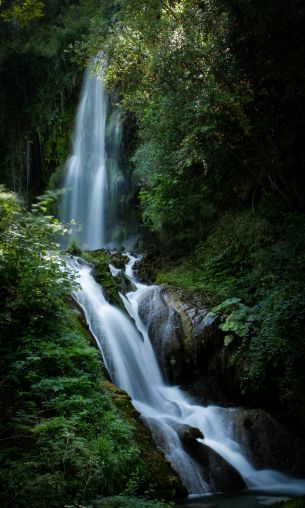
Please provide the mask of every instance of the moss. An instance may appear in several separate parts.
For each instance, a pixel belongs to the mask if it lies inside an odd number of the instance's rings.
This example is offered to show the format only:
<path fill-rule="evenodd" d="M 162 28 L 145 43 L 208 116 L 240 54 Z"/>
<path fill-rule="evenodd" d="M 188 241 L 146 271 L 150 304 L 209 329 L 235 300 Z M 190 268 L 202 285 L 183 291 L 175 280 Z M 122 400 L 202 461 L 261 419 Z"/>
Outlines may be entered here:
<path fill-rule="evenodd" d="M 145 484 L 150 484 L 151 492 L 158 498 L 171 499 L 174 497 L 185 497 L 187 493 L 177 475 L 171 468 L 169 464 L 153 442 L 151 436 L 150 432 L 144 425 L 140 419 L 140 415 L 132 405 L 131 400 L 127 393 L 121 390 L 109 382 L 103 382 L 103 384 L 109 392 L 113 402 L 125 419 L 133 429 L 136 445 L 140 449 L 142 462 L 141 474 Z"/>
<path fill-rule="evenodd" d="M 114 385 L 109 381 L 101 379 L 100 383 L 101 391 L 107 393 L 121 418 L 126 422 L 132 431 L 135 447 L 140 450 L 140 458 L 127 486 L 127 493 L 134 494 L 140 494 L 159 499 L 172 499 L 178 497 L 185 497 L 187 494 L 178 477 L 162 454 L 156 447 L 151 437 L 150 432 L 145 426 L 141 420 L 138 411 L 134 407 L 128 394 Z M 78 309 L 74 309 L 74 315 L 75 327 L 84 337 L 87 341 L 96 345 L 94 339 L 87 328 L 81 313 Z M 126 507 L 133 506 L 155 508 L 153 504 L 145 504 L 144 500 L 138 500 L 136 504 L 132 505 L 133 500 L 126 499 L 126 503 Z M 110 498 L 116 508 L 118 500 L 122 502 L 122 498 Z M 105 506 L 106 500 L 102 502 L 101 506 Z M 105 375 L 107 376 L 106 368 L 103 368 Z M 125 504 L 119 504 L 120 508 L 124 506 Z M 161 506 L 159 503 L 156 508 Z"/>
<path fill-rule="evenodd" d="M 103 288 L 106 297 L 109 302 L 116 305 L 122 307 L 122 303 L 121 299 L 119 295 L 120 287 L 119 281 L 112 276 L 109 266 L 109 264 L 112 260 L 112 259 L 108 252 L 103 249 L 89 252 L 83 252 L 82 255 L 83 259 L 89 263 L 94 267 L 93 273 L 96 280 Z"/>
<path fill-rule="evenodd" d="M 113 250 L 115 251 L 110 251 L 108 254 L 110 264 L 111 262 L 116 268 L 120 269 L 124 269 L 126 267 L 125 266 L 129 260 L 127 255 L 123 253 L 118 250 Z"/>

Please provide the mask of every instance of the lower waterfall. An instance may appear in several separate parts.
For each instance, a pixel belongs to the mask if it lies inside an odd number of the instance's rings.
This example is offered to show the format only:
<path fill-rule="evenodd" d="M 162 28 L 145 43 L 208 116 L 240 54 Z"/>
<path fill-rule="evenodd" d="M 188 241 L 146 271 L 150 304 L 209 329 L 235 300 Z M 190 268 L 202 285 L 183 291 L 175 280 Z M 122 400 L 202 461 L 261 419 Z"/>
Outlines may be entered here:
<path fill-rule="evenodd" d="M 297 495 L 305 492 L 305 480 L 296 480 L 274 470 L 257 470 L 251 465 L 239 444 L 232 437 L 232 426 L 230 420 L 230 414 L 234 409 L 220 407 L 211 405 L 204 407 L 197 404 L 178 387 L 168 385 L 164 380 L 146 330 L 138 314 L 138 304 L 147 292 L 156 290 L 156 286 L 150 286 L 138 283 L 133 274 L 133 266 L 136 261 L 135 257 L 128 255 L 129 261 L 125 269 L 125 274 L 132 282 L 136 289 L 125 296 L 121 295 L 127 314 L 107 302 L 100 285 L 94 280 L 91 267 L 78 258 L 74 258 L 68 263 L 76 274 L 80 287 L 75 291 L 73 296 L 82 309 L 91 332 L 95 338 L 112 381 L 131 396 L 133 405 L 141 414 L 142 419 L 150 429 L 158 447 L 162 450 L 190 494 L 201 494 L 211 492 L 211 487 L 203 477 L 197 462 L 186 452 L 179 436 L 179 429 L 186 425 L 198 428 L 204 436 L 203 443 L 213 449 L 240 473 L 248 489 L 263 492 L 269 492 L 286 495 Z"/>

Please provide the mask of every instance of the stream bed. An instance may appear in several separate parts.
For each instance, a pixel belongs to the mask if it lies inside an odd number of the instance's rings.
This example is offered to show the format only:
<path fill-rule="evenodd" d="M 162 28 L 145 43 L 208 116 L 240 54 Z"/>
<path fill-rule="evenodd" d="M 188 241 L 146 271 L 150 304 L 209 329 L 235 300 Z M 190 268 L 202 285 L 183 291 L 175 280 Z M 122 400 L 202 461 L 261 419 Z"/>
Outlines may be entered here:
<path fill-rule="evenodd" d="M 102 355 L 104 363 L 113 382 L 131 396 L 134 407 L 138 410 L 144 423 L 148 426 L 156 443 L 179 476 L 189 494 L 203 495 L 212 492 L 241 492 L 245 487 L 257 496 L 223 496 L 196 498 L 189 498 L 186 506 L 208 506 L 213 507 L 224 506 L 260 506 L 272 492 L 280 496 L 294 497 L 305 492 L 305 480 L 294 479 L 280 472 L 269 469 L 256 469 L 247 458 L 241 445 L 232 438 L 230 420 L 233 408 L 223 408 L 211 405 L 204 407 L 197 404 L 176 386 L 169 385 L 164 379 L 149 337 L 147 328 L 139 317 L 138 306 L 146 296 L 155 299 L 157 287 L 139 283 L 133 274 L 133 267 L 138 258 L 126 253 L 129 260 L 125 268 L 125 275 L 133 286 L 133 290 L 121 296 L 126 310 L 125 312 L 108 303 L 101 288 L 92 275 L 92 268 L 79 258 L 70 259 L 70 267 L 76 274 L 80 286 L 74 293 L 74 298 L 82 309 L 91 332 L 95 338 Z M 186 436 L 194 431 L 199 433 L 192 441 L 190 453 Z M 258 492 L 263 493 L 262 497 L 257 497 Z M 197 455 L 191 454 L 194 448 Z"/>

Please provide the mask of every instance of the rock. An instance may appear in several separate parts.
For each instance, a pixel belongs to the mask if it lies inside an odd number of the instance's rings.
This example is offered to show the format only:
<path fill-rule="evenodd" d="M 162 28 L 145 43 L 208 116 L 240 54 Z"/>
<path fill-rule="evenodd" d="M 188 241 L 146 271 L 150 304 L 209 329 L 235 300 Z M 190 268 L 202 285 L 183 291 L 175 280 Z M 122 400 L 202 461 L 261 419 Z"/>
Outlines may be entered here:
<path fill-rule="evenodd" d="M 207 403 L 216 401 L 225 405 L 241 404 L 239 380 L 241 376 L 241 371 L 245 368 L 243 360 L 239 358 L 240 354 L 235 351 L 233 347 L 224 345 L 224 334 L 218 327 L 217 317 L 207 318 L 208 308 L 202 304 L 200 298 L 181 289 L 174 288 L 166 285 L 148 287 L 139 305 L 139 315 L 145 325 L 162 369 L 170 381 L 184 386 L 191 385 L 193 395 L 200 396 L 201 402 Z"/>
<path fill-rule="evenodd" d="M 190 425 L 183 425 L 178 429 L 178 433 L 181 440 L 183 444 L 187 445 L 185 446 L 190 446 L 195 443 L 196 439 L 204 439 L 204 437 L 202 433 L 198 428 L 189 426 Z"/>
<path fill-rule="evenodd" d="M 150 245 L 148 252 L 137 261 L 134 266 L 134 272 L 136 275 L 137 279 L 141 282 L 153 284 L 155 282 L 157 274 L 160 270 L 161 259 L 161 255 L 159 250 L 155 245 Z"/>
<path fill-rule="evenodd" d="M 237 408 L 231 412 L 233 438 L 241 444 L 250 460 L 256 468 L 273 468 L 288 472 L 296 476 L 305 476 L 305 471 L 304 459 L 305 453 L 305 447 L 289 432 L 287 428 L 265 411 L 260 409 L 247 409 Z"/>
<path fill-rule="evenodd" d="M 207 320 L 207 314 L 209 309 L 199 297 L 185 290 L 167 285 L 163 285 L 148 292 L 139 308 L 140 316 L 148 327 L 148 331 L 160 363 L 170 380 L 181 385 L 194 396 L 198 397 L 198 402 L 205 404 L 215 402 L 228 407 L 246 404 L 255 406 L 268 403 L 272 404 L 272 400 L 258 400 L 254 394 L 248 393 L 246 399 L 243 389 L 243 380 L 247 379 L 249 367 L 237 337 L 229 344 L 224 344 L 224 333 L 218 328 L 219 322 L 217 316 Z M 305 475 L 305 444 L 262 409 L 232 411 L 233 425 L 233 438 L 243 446 L 246 454 L 256 468 L 273 468 L 301 477 Z M 150 275 L 149 268 L 152 267 L 151 275 L 156 268 L 154 261 L 147 258 L 142 267 L 142 274 Z M 197 443 L 194 448 L 198 449 Z"/>
<path fill-rule="evenodd" d="M 155 488 L 159 496 L 165 499 L 180 498 L 187 496 L 187 492 L 177 474 L 171 467 L 170 463 L 166 460 L 163 454 L 157 448 L 152 439 L 150 431 L 143 423 L 138 412 L 133 406 L 130 398 L 128 394 L 114 385 L 110 382 L 103 382 L 104 386 L 106 387 L 113 402 L 122 416 L 132 427 L 134 431 L 134 436 L 135 444 L 139 449 L 144 468 L 142 474 L 146 475 L 146 482 Z"/>
<path fill-rule="evenodd" d="M 171 365 L 169 355 L 162 358 L 165 370 L 170 371 L 172 380 L 186 388 L 193 395 L 199 398 L 200 402 L 205 404 L 216 402 L 226 406 L 239 405 L 243 403 L 243 396 L 240 389 L 240 381 L 245 375 L 248 369 L 243 353 L 236 347 L 238 340 L 226 346 L 224 342 L 224 332 L 219 329 L 218 316 L 207 317 L 209 310 L 208 306 L 204 305 L 200 297 L 185 290 L 162 284 L 161 289 L 163 299 L 176 317 L 176 322 L 180 320 L 180 330 L 178 340 L 176 333 L 172 335 L 172 339 L 175 343 L 175 352 L 174 361 Z M 154 336 L 158 334 L 156 329 Z"/>
<path fill-rule="evenodd" d="M 185 425 L 178 429 L 178 431 L 180 438 L 185 449 L 198 464 L 204 479 L 210 486 L 213 491 L 218 492 L 235 492 L 246 488 L 245 483 L 238 471 L 214 450 L 203 443 L 199 442 L 198 439 L 203 439 L 203 435 L 199 429 Z"/>
<path fill-rule="evenodd" d="M 184 356 L 183 341 L 182 343 L 183 332 L 181 319 L 178 313 L 166 303 L 163 287 L 151 286 L 143 296 L 139 304 L 138 312 L 140 317 L 147 328 L 148 333 L 162 369 L 170 380 L 176 382 L 179 377 Z"/>
<path fill-rule="evenodd" d="M 116 268 L 120 269 L 124 269 L 125 265 L 127 264 L 129 260 L 127 255 L 122 252 L 118 250 L 110 250 L 112 251 L 107 251 L 109 259 L 109 263 L 110 261 Z"/>
<path fill-rule="evenodd" d="M 121 269 L 115 276 L 115 278 L 120 287 L 121 293 L 125 294 L 129 292 L 137 290 L 136 289 L 136 287 L 131 281 L 125 274 Z"/>

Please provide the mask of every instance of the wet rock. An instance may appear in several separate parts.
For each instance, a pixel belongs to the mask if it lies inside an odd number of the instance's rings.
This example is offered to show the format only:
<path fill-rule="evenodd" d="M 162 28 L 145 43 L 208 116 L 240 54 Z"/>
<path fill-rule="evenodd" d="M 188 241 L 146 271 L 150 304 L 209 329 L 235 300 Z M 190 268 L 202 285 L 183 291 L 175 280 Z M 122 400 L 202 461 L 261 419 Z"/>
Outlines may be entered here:
<path fill-rule="evenodd" d="M 240 389 L 240 381 L 246 374 L 248 367 L 242 352 L 236 347 L 237 341 L 225 346 L 224 339 L 224 332 L 219 329 L 218 316 L 208 317 L 209 307 L 204 304 L 200 296 L 168 285 L 162 285 L 163 297 L 170 308 L 180 317 L 182 328 L 182 336 L 180 340 L 181 355 L 177 350 L 175 356 L 181 356 L 181 360 L 178 365 L 179 370 L 175 369 L 175 364 L 172 368 L 172 376 L 178 384 L 183 385 L 193 396 L 197 397 L 199 402 L 206 404 L 217 402 L 224 406 L 240 405 L 243 401 L 243 396 Z"/>
<path fill-rule="evenodd" d="M 116 268 L 120 269 L 124 269 L 129 260 L 127 255 L 122 252 L 118 250 L 113 250 L 111 251 L 107 251 L 108 256 L 109 258 L 109 262 L 111 262 Z"/>
<path fill-rule="evenodd" d="M 139 315 L 146 327 L 151 341 L 161 366 L 161 367 L 171 381 L 176 381 L 179 377 L 184 356 L 184 351 L 182 339 L 183 335 L 182 323 L 179 314 L 171 307 L 167 303 L 165 299 L 165 292 L 163 287 L 152 286 L 148 288 L 146 294 L 143 295 L 138 309 Z"/>
<path fill-rule="evenodd" d="M 194 444 L 197 439 L 204 439 L 204 435 L 203 434 L 198 428 L 189 426 L 190 425 L 183 425 L 178 429 L 178 433 L 181 440 L 184 445 L 188 446 L 192 446 L 192 444 Z"/>
<path fill-rule="evenodd" d="M 161 367 L 170 381 L 187 387 L 191 385 L 193 395 L 200 397 L 200 401 L 204 403 L 217 402 L 227 405 L 241 404 L 240 387 L 239 381 L 245 368 L 244 361 L 240 353 L 230 346 L 225 346 L 223 333 L 218 327 L 217 317 L 207 318 L 208 307 L 203 305 L 199 297 L 182 290 L 166 285 L 160 286 L 150 286 L 139 305 L 139 315 L 146 326 Z"/>
<path fill-rule="evenodd" d="M 178 430 L 180 438 L 185 449 L 198 464 L 204 479 L 210 486 L 213 491 L 218 492 L 235 492 L 247 488 L 239 472 L 214 450 L 197 439 L 203 439 L 203 435 L 199 429 L 185 425 Z"/>
<path fill-rule="evenodd" d="M 136 289 L 136 287 L 131 281 L 125 274 L 122 270 L 118 270 L 120 271 L 114 276 L 120 288 L 121 293 L 125 294 L 129 292 L 137 290 Z"/>
<path fill-rule="evenodd" d="M 148 327 L 149 334 L 162 367 L 169 375 L 170 380 L 180 384 L 201 403 L 206 404 L 216 402 L 227 407 L 246 404 L 256 405 L 265 403 L 248 394 L 247 399 L 242 390 L 242 380 L 248 376 L 248 366 L 237 337 L 232 343 L 225 345 L 223 332 L 219 330 L 217 317 L 207 320 L 207 314 L 209 309 L 199 297 L 184 290 L 167 285 L 155 288 L 153 293 L 147 295 L 139 309 L 141 318 Z M 278 469 L 296 476 L 305 476 L 304 444 L 265 411 L 256 410 L 242 410 L 232 413 L 233 438 L 241 444 L 250 460 L 256 468 L 267 468 Z M 199 450 L 195 439 L 195 449 Z"/>
<path fill-rule="evenodd" d="M 154 245 L 150 245 L 149 251 L 136 262 L 134 266 L 134 272 L 138 280 L 142 282 L 147 283 L 153 284 L 160 269 L 161 263 L 161 255 L 159 250 Z"/>
<path fill-rule="evenodd" d="M 144 425 L 137 410 L 133 406 L 130 398 L 128 394 L 114 385 L 110 382 L 103 382 L 112 400 L 118 411 L 123 417 L 130 424 L 134 431 L 134 438 L 136 446 L 139 448 L 141 457 L 144 467 L 145 480 L 147 484 L 152 484 L 160 496 L 165 499 L 182 498 L 186 496 L 187 492 L 176 472 L 172 469 L 170 464 L 165 458 L 162 452 L 156 446 L 152 439 L 150 430 Z"/>
<path fill-rule="evenodd" d="M 281 470 L 297 476 L 305 476 L 305 470 L 304 458 L 305 454 L 305 447 L 289 432 L 287 428 L 265 411 L 260 409 L 246 409 L 238 408 L 232 411 L 231 416 L 233 438 L 239 442 L 243 447 L 248 457 L 256 468 L 272 468 Z"/>

